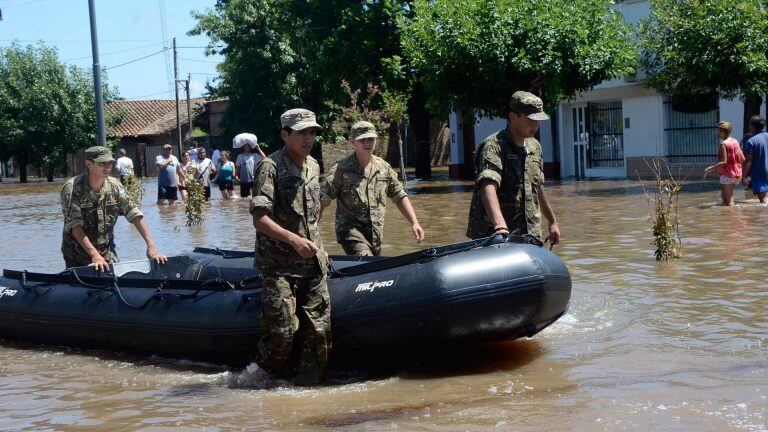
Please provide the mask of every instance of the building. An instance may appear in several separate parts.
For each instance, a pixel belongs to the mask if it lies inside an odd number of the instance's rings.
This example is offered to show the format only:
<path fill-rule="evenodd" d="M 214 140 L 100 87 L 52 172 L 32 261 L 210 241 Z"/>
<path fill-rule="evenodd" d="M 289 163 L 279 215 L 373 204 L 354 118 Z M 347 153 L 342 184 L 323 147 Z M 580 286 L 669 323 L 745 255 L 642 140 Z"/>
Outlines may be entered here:
<path fill-rule="evenodd" d="M 718 141 L 715 130 L 718 121 L 724 120 L 734 124 L 733 136 L 741 141 L 744 109 L 742 100 L 717 100 L 709 111 L 694 113 L 678 111 L 665 96 L 648 87 L 643 71 L 639 70 L 635 75 L 606 81 L 566 102 L 560 103 L 550 121 L 541 122 L 539 141 L 542 145 L 545 164 L 545 175 L 550 178 L 648 178 L 652 173 L 646 161 L 657 156 L 662 157 L 675 174 L 689 178 L 700 177 L 705 166 L 715 163 Z M 462 126 L 462 112 L 453 112 L 450 117 L 451 141 L 451 176 L 470 178 L 472 150 L 486 137 L 505 126 L 505 119 L 476 119 L 473 126 Z M 635 25 L 650 14 L 650 2 L 646 0 L 626 0 L 613 6 L 621 12 L 625 22 Z M 763 103 L 760 114 L 765 115 L 766 108 Z"/>

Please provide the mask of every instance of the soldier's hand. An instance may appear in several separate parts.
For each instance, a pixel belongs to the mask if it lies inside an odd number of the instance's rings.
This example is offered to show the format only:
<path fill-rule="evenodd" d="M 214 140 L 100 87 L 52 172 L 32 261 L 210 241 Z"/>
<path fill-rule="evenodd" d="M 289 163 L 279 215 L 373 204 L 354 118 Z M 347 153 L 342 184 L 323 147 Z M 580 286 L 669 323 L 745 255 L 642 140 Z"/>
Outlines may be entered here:
<path fill-rule="evenodd" d="M 553 223 L 552 225 L 551 223 L 549 230 L 549 234 L 545 240 L 544 242 L 550 242 L 551 247 L 559 243 L 560 239 L 560 232 L 559 227 L 557 223 Z"/>
<path fill-rule="evenodd" d="M 148 248 L 146 252 L 146 256 L 151 260 L 153 260 L 159 264 L 163 264 L 167 261 L 167 257 L 166 256 L 161 254 L 154 248 Z"/>
<path fill-rule="evenodd" d="M 108 271 L 109 267 L 109 265 L 106 261 L 101 255 L 97 253 L 96 255 L 92 257 L 92 262 L 88 265 L 96 267 L 96 270 L 104 272 Z"/>
<path fill-rule="evenodd" d="M 301 257 L 307 259 L 313 257 L 319 250 L 318 246 L 310 240 L 296 235 L 291 244 L 291 245 Z"/>
<path fill-rule="evenodd" d="M 412 225 L 412 230 L 417 243 L 421 243 L 424 240 L 425 236 L 424 230 L 422 228 L 418 223 L 416 223 Z"/>

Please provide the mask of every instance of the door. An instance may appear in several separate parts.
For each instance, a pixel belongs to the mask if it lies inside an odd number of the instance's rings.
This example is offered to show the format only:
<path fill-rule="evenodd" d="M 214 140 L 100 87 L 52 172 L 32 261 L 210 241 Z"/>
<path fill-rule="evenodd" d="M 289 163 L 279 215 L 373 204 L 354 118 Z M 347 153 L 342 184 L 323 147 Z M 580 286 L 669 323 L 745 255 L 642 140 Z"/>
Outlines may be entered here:
<path fill-rule="evenodd" d="M 580 105 L 572 105 L 572 128 L 571 135 L 573 147 L 573 152 L 574 168 L 571 174 L 577 178 L 582 179 L 586 178 L 586 166 L 589 137 L 586 115 L 587 113 L 587 104 Z"/>

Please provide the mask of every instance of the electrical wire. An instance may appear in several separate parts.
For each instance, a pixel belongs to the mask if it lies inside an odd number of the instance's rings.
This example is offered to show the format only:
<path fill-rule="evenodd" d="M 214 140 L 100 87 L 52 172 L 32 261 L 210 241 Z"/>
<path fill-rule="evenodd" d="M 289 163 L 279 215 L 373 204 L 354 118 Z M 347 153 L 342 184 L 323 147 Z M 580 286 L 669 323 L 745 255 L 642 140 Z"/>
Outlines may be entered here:
<path fill-rule="evenodd" d="M 178 57 L 178 59 L 183 60 L 202 63 L 216 64 L 220 64 L 222 62 L 218 61 L 212 61 L 204 60 L 192 59 L 188 58 Z"/>
<path fill-rule="evenodd" d="M 164 91 L 160 92 L 149 94 L 138 96 L 122 98 L 125 100 L 129 100 L 140 99 L 152 96 L 154 96 L 162 94 L 169 94 L 173 92 L 174 91 Z"/>
<path fill-rule="evenodd" d="M 170 49 L 166 47 L 161 50 L 151 54 L 135 59 L 113 66 L 104 69 L 108 70 L 120 67 L 139 61 L 156 55 L 165 52 L 169 50 Z"/>
<path fill-rule="evenodd" d="M 125 49 L 121 50 L 102 53 L 100 53 L 100 57 L 114 54 L 132 51 L 138 50 L 158 45 L 161 43 L 154 43 L 138 47 Z M 62 60 L 64 62 L 79 60 L 86 59 L 92 59 L 92 54 L 87 56 L 73 58 Z"/>

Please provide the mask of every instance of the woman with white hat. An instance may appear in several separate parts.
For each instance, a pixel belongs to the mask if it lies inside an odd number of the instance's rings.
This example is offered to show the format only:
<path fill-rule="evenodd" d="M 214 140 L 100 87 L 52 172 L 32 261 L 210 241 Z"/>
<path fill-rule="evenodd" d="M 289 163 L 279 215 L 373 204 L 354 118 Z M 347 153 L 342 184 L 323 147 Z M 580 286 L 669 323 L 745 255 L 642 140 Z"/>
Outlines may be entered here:
<path fill-rule="evenodd" d="M 246 133 L 240 133 L 233 140 L 233 149 L 242 148 L 243 152 L 237 156 L 235 167 L 235 180 L 240 186 L 240 197 L 249 197 L 253 186 L 255 168 L 260 161 L 267 157 L 258 145 L 257 138 L 254 134 Z M 253 153 L 253 149 L 257 150 L 258 154 Z"/>

